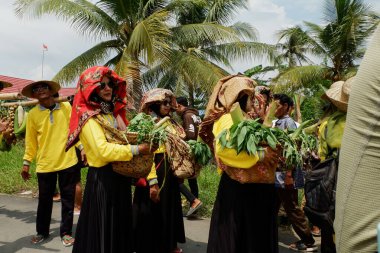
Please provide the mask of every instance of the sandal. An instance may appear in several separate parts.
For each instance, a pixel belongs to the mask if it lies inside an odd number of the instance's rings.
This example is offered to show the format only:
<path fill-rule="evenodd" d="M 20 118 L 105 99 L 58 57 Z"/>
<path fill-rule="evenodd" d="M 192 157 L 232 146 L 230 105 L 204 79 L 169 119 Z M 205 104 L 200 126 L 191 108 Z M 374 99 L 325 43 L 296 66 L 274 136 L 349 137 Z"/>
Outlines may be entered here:
<path fill-rule="evenodd" d="M 183 253 L 183 250 L 181 248 L 177 248 L 173 250 L 173 253 Z"/>
<path fill-rule="evenodd" d="M 190 207 L 190 208 L 187 213 L 186 216 L 190 216 L 196 211 L 204 204 L 200 201 L 195 207 Z"/>
<path fill-rule="evenodd" d="M 318 250 L 318 248 L 317 246 L 313 244 L 314 245 L 306 245 L 302 240 L 298 241 L 289 245 L 289 249 L 300 252 L 314 252 Z"/>
<path fill-rule="evenodd" d="M 31 240 L 31 243 L 34 244 L 38 244 L 42 243 L 46 238 L 47 240 L 48 236 L 45 236 L 41 234 L 36 234 L 38 235 L 33 236 Z"/>
<path fill-rule="evenodd" d="M 71 235 L 65 235 L 60 239 L 62 240 L 62 244 L 66 247 L 72 246 L 74 244 L 75 240 Z"/>

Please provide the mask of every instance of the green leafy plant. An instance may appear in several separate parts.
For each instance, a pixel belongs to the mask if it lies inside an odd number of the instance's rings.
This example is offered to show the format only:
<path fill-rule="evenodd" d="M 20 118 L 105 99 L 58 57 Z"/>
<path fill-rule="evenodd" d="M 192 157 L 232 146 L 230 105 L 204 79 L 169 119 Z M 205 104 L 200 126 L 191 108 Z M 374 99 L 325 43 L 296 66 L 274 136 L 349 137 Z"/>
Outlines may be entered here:
<path fill-rule="evenodd" d="M 146 142 L 149 138 L 150 135 L 154 128 L 155 124 L 151 116 L 144 113 L 139 113 L 131 120 L 127 128 L 128 133 L 129 132 L 136 132 L 138 133 L 137 142 L 138 143 Z"/>
<path fill-rule="evenodd" d="M 239 104 L 234 104 L 231 109 L 230 113 L 234 123 L 230 129 L 224 131 L 217 137 L 222 147 L 233 148 L 239 153 L 245 151 L 251 155 L 255 154 L 258 150 L 262 150 L 267 146 L 268 146 L 275 150 L 280 147 L 282 148 L 285 161 L 286 168 L 292 168 L 295 166 L 302 164 L 302 156 L 299 150 L 299 146 L 297 142 L 302 131 L 302 129 L 311 121 L 307 121 L 302 124 L 294 131 L 285 131 L 278 128 L 270 128 L 258 122 L 258 119 L 252 120 L 244 119 Z"/>
<path fill-rule="evenodd" d="M 212 158 L 212 153 L 210 149 L 205 143 L 193 140 L 188 140 L 187 142 L 189 145 L 191 149 L 192 154 L 194 155 L 195 159 L 198 164 L 203 166 L 209 163 Z"/>

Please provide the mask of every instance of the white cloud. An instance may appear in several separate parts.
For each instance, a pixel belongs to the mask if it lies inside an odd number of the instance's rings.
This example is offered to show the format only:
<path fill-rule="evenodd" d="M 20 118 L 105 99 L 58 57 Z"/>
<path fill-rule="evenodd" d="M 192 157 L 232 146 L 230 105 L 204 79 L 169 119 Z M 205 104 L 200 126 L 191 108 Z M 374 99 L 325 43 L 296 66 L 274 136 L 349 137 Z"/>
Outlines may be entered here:
<path fill-rule="evenodd" d="M 28 79 L 37 80 L 41 78 L 41 66 L 42 44 L 47 44 L 50 50 L 46 52 L 44 64 L 44 78 L 50 79 L 65 65 L 71 60 L 93 46 L 95 42 L 91 41 L 80 35 L 64 21 L 60 21 L 54 16 L 47 16 L 37 19 L 21 19 L 16 17 L 13 4 L 15 0 L 0 0 L 0 19 L 1 29 L 0 52 L 0 75 L 5 75 Z M 275 35 L 276 31 L 296 24 L 300 24 L 305 20 L 317 23 L 322 22 L 323 12 L 323 1 L 319 0 L 248 0 L 248 10 L 241 10 L 236 17 L 235 21 L 243 21 L 249 23 L 259 31 L 259 41 L 269 43 L 277 43 Z M 266 64 L 262 61 L 251 61 L 245 62 L 236 62 L 234 65 L 234 71 L 243 71 L 248 68 L 261 63 Z M 379 0 L 365 0 L 365 2 L 371 4 L 376 11 L 380 12 L 380 4 Z"/>
<path fill-rule="evenodd" d="M 44 71 L 44 79 L 50 79 L 66 64 L 80 54 L 94 45 L 94 41 L 89 41 L 77 34 L 75 30 L 69 27 L 67 23 L 58 20 L 53 16 L 45 16 L 39 19 L 21 18 L 16 17 L 14 10 L 13 1 L 2 1 L 0 3 L 1 41 L 0 44 L 0 74 L 34 80 L 41 79 L 42 49 L 42 44 L 46 44 L 49 51 L 45 52 Z"/>

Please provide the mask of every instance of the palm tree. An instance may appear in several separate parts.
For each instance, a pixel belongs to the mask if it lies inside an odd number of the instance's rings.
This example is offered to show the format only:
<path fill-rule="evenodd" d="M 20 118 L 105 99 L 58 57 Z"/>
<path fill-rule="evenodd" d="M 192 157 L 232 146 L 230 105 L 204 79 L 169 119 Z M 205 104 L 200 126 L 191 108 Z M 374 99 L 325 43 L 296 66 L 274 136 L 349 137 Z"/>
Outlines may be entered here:
<path fill-rule="evenodd" d="M 65 65 L 56 75 L 53 79 L 63 84 L 72 83 L 84 69 L 99 64 L 114 67 L 117 73 L 132 82 L 132 93 L 138 101 L 141 95 L 141 82 L 140 75 L 142 70 L 158 59 L 166 61 L 170 54 L 170 48 L 167 42 L 171 34 L 167 22 L 169 14 L 164 8 L 164 1 L 141 0 L 131 1 L 101 0 L 95 3 L 84 0 L 77 0 L 73 1 L 67 0 L 16 0 L 16 13 L 21 17 L 27 14 L 33 17 L 40 17 L 46 14 L 53 14 L 67 22 L 74 28 L 84 35 L 101 41 Z"/>
<path fill-rule="evenodd" d="M 297 66 L 297 65 L 302 67 L 303 63 L 311 64 L 312 62 L 307 56 L 308 53 L 315 53 L 310 46 L 311 40 L 310 42 L 309 36 L 307 36 L 300 26 L 293 27 L 281 30 L 277 34 L 278 38 L 279 36 L 279 41 L 276 46 L 281 53 L 280 53 L 278 61 L 286 61 L 289 68 Z"/>
<path fill-rule="evenodd" d="M 362 58 L 367 40 L 372 34 L 380 20 L 378 15 L 371 10 L 370 6 L 364 4 L 362 0 L 326 0 L 325 13 L 325 17 L 326 25 L 321 26 L 308 22 L 304 22 L 306 29 L 304 30 L 300 27 L 295 27 L 287 31 L 283 34 L 283 38 L 291 38 L 295 31 L 300 42 L 296 42 L 309 50 L 310 53 L 323 59 L 322 63 L 318 65 L 300 66 L 290 65 L 288 69 L 280 73 L 274 81 L 277 90 L 294 90 L 300 87 L 306 87 L 317 80 L 326 79 L 333 81 L 344 79 L 354 75 L 357 67 L 356 63 Z M 294 52 L 293 56 L 297 55 Z"/>
<path fill-rule="evenodd" d="M 275 57 L 275 47 L 261 43 L 255 42 L 256 38 L 255 30 L 248 24 L 239 22 L 228 26 L 223 23 L 230 21 L 233 11 L 244 6 L 245 1 L 220 0 L 206 1 L 201 0 L 195 1 L 186 1 L 186 5 L 178 4 L 184 2 L 180 0 L 173 1 L 170 7 L 176 18 L 176 25 L 171 28 L 172 34 L 171 48 L 172 48 L 171 56 L 168 62 L 159 62 L 156 66 L 144 73 L 143 77 L 144 83 L 161 87 L 170 88 L 177 91 L 177 94 L 189 96 L 190 104 L 194 105 L 196 90 L 202 90 L 209 93 L 214 84 L 222 77 L 229 74 L 226 68 L 232 68 L 231 61 L 245 58 L 251 59 L 257 57 L 268 56 L 272 61 Z"/>

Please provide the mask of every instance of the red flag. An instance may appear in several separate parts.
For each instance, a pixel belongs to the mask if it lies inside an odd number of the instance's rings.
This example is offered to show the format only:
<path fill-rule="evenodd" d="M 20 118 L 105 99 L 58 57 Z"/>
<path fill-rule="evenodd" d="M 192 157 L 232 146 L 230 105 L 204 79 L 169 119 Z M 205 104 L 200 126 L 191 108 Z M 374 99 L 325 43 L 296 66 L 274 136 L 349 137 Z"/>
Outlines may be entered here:
<path fill-rule="evenodd" d="M 43 48 L 44 50 L 48 50 L 48 46 L 44 44 L 43 43 Z"/>

